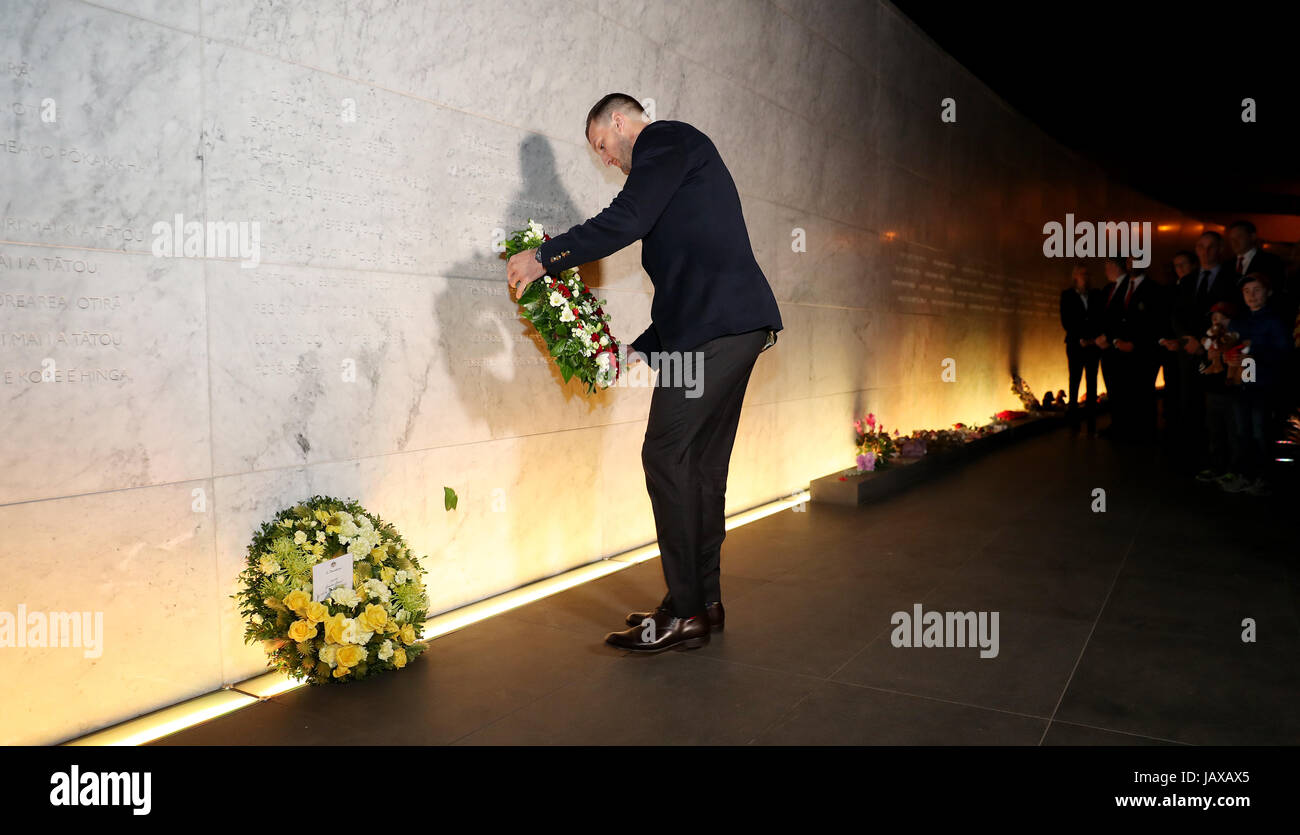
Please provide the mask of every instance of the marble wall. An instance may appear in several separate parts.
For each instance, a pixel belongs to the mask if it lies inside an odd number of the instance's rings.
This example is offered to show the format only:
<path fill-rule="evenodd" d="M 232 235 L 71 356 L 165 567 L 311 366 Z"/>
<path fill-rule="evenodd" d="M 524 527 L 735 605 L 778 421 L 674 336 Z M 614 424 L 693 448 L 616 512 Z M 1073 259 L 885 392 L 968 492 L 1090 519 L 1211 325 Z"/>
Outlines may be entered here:
<path fill-rule="evenodd" d="M 562 385 L 504 291 L 504 262 L 491 249 L 493 230 L 519 228 L 529 216 L 560 231 L 607 206 L 624 181 L 584 144 L 582 118 L 600 95 L 620 90 L 654 102 L 655 116 L 691 122 L 712 137 L 738 182 L 755 251 L 779 298 L 786 329 L 753 373 L 733 458 L 727 506 L 734 512 L 779 497 L 852 462 L 850 420 L 869 410 L 902 429 L 982 421 L 1017 402 L 1007 389 L 1013 367 L 1039 392 L 1066 384 L 1055 301 L 1068 267 L 1042 257 L 1042 223 L 1065 217 L 1159 220 L 1164 250 L 1189 243 L 1193 221 L 1116 184 L 1019 117 L 888 4 L 845 0 L 494 0 L 387 3 L 346 0 L 6 0 L 0 31 L 4 103 L 0 116 L 0 527 L 0 612 L 101 611 L 103 652 L 90 658 L 81 648 L 0 647 L 0 743 L 54 743 L 256 674 L 265 666 L 260 648 L 246 646 L 230 594 L 254 528 L 282 507 L 317 493 L 352 497 L 399 526 L 426 564 L 434 612 L 444 611 L 654 540 L 639 454 L 651 390 L 620 388 L 590 399 Z M 584 270 L 628 339 L 648 324 L 651 288 L 636 245 Z M 258 224 L 258 265 L 210 252 L 157 254 L 155 223 L 186 221 Z M 563 490 L 588 512 L 565 518 L 547 501 Z M 442 485 L 457 488 L 459 510 L 443 511 Z M 939 121 L 942 98 L 956 99 L 957 122 Z M 956 361 L 957 382 L 940 381 L 944 358 Z"/>

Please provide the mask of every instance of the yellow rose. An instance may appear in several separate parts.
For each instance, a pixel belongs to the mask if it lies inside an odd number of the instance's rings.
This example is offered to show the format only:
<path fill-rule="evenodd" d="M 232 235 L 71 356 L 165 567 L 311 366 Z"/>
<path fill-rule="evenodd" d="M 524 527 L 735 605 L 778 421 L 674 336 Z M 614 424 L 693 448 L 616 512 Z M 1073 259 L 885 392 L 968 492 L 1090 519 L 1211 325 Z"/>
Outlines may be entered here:
<path fill-rule="evenodd" d="M 407 657 L 404 648 L 397 648 L 394 652 L 391 660 L 396 668 L 403 668 L 407 663 Z"/>
<path fill-rule="evenodd" d="M 380 577 L 386 584 L 391 585 L 396 576 L 396 569 L 389 567 L 383 567 L 380 572 Z"/>
<path fill-rule="evenodd" d="M 347 676 L 350 672 L 349 668 L 340 664 L 340 665 L 334 668 L 333 675 L 334 678 L 341 678 Z"/>
<path fill-rule="evenodd" d="M 336 659 L 338 665 L 346 667 L 353 667 L 365 659 L 367 654 L 363 648 L 357 645 L 349 644 L 340 648 L 337 654 Z"/>
<path fill-rule="evenodd" d="M 381 545 L 371 550 L 370 557 L 371 561 L 377 565 L 382 563 L 387 555 L 387 549 Z"/>
<path fill-rule="evenodd" d="M 357 618 L 363 630 L 373 632 L 378 632 L 382 631 L 387 622 L 388 616 L 386 611 L 383 606 L 376 604 L 369 604 L 363 612 Z"/>
<path fill-rule="evenodd" d="M 325 638 L 327 642 L 335 644 L 343 644 L 342 636 L 344 628 L 345 615 L 342 613 L 337 613 L 324 621 L 325 627 Z"/>
<path fill-rule="evenodd" d="M 311 598 L 307 595 L 305 591 L 299 589 L 291 592 L 283 598 L 284 606 L 290 610 L 301 615 L 303 610 L 307 604 L 311 602 Z"/>
<path fill-rule="evenodd" d="M 403 642 L 408 645 L 415 643 L 416 639 L 416 634 L 412 625 L 408 623 L 403 626 L 400 631 L 400 637 Z"/>
<path fill-rule="evenodd" d="M 315 624 L 307 620 L 297 620 L 289 627 L 288 634 L 293 641 L 301 643 L 315 637 L 317 633 L 317 628 Z"/>
<path fill-rule="evenodd" d="M 307 605 L 303 614 L 306 619 L 313 623 L 320 623 L 329 618 L 328 608 L 324 603 L 313 601 Z"/>
<path fill-rule="evenodd" d="M 395 620 L 389 619 L 386 624 L 383 631 L 386 634 L 396 633 L 400 631 L 400 625 Z"/>

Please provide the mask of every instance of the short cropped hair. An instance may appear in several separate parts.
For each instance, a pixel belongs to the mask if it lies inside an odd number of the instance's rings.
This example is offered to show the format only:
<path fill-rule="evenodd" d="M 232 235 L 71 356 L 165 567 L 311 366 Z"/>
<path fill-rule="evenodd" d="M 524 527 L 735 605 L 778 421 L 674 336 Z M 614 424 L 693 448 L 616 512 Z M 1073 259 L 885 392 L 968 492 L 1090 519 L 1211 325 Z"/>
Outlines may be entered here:
<path fill-rule="evenodd" d="M 1172 260 L 1174 260 L 1181 256 L 1186 258 L 1191 263 L 1195 265 L 1199 265 L 1199 258 L 1194 252 L 1184 249 L 1175 253 Z"/>
<path fill-rule="evenodd" d="M 644 109 L 638 100 L 629 95 L 621 93 L 610 93 L 601 98 L 589 111 L 584 126 L 584 136 L 588 135 L 591 124 L 595 121 L 601 120 L 611 115 L 614 110 L 621 110 L 638 115 L 644 115 Z"/>
<path fill-rule="evenodd" d="M 1240 228 L 1247 232 L 1248 234 L 1253 236 L 1257 234 L 1256 226 L 1250 221 L 1242 219 L 1244 220 L 1237 220 L 1227 227 L 1230 230 L 1236 228 Z"/>

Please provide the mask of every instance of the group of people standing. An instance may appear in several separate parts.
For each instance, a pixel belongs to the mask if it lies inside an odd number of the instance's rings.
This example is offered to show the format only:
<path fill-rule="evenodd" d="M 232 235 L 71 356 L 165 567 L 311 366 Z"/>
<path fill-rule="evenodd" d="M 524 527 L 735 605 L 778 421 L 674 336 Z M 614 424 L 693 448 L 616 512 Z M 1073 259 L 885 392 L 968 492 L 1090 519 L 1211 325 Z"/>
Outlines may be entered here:
<path fill-rule="evenodd" d="M 1255 227 L 1248 221 L 1237 221 L 1222 234 L 1208 230 L 1197 240 L 1195 252 L 1180 251 L 1173 257 L 1174 282 L 1160 283 L 1124 256 L 1105 260 L 1106 286 L 1092 289 L 1086 263 L 1072 266 L 1072 286 L 1062 292 L 1059 303 L 1069 370 L 1069 414 L 1076 429 L 1084 419 L 1090 432 L 1122 442 L 1148 443 L 1159 438 L 1160 414 L 1164 419 L 1164 440 L 1179 448 L 1179 457 L 1200 481 L 1216 483 L 1226 491 L 1268 496 L 1270 450 L 1286 417 L 1297 404 L 1300 344 L 1300 275 L 1287 276 L 1282 259 L 1260 247 Z M 1111 426 L 1096 433 L 1097 373 L 1100 368 L 1112 414 Z M 1164 370 L 1164 410 L 1159 409 L 1156 382 Z M 1087 397 L 1081 408 L 1077 397 L 1082 378 Z"/>

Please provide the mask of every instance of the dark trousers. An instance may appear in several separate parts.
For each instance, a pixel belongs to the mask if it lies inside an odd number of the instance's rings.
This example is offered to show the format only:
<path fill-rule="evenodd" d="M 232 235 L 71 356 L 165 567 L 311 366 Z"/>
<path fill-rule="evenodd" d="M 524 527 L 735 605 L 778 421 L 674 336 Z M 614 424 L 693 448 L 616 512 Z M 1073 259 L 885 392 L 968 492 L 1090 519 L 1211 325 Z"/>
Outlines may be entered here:
<path fill-rule="evenodd" d="M 1207 466 L 1206 415 L 1206 396 L 1205 385 L 1198 371 L 1198 358 L 1181 349 L 1175 353 L 1174 372 L 1178 379 L 1177 402 L 1179 415 L 1175 429 L 1175 437 L 1185 459 L 1197 469 Z"/>
<path fill-rule="evenodd" d="M 1205 434 L 1207 445 L 1206 467 L 1216 473 L 1220 474 L 1234 470 L 1240 465 L 1239 438 L 1237 427 L 1237 412 L 1234 400 L 1234 393 L 1221 386 L 1207 392 L 1205 403 Z"/>
<path fill-rule="evenodd" d="M 682 355 L 680 364 L 694 372 L 694 388 L 671 378 L 677 375 L 671 360 L 651 362 L 659 372 L 652 397 L 642 457 L 668 593 L 662 604 L 683 619 L 702 613 L 706 603 L 720 602 L 720 551 L 725 536 L 724 517 L 726 481 L 743 399 L 752 369 L 767 340 L 767 328 L 710 340 Z"/>
<path fill-rule="evenodd" d="M 1095 346 L 1081 346 L 1076 342 L 1066 344 L 1069 375 L 1069 413 L 1072 424 L 1078 420 L 1078 394 L 1081 378 L 1084 380 L 1086 401 L 1083 409 L 1089 429 L 1095 428 L 1095 415 L 1097 392 L 1097 381 L 1101 350 Z"/>
<path fill-rule="evenodd" d="M 1276 403 L 1278 398 L 1274 388 L 1253 383 L 1240 385 L 1233 404 L 1235 408 L 1238 461 L 1237 471 L 1245 477 L 1256 479 L 1265 474 L 1266 467 L 1271 457 L 1270 452 Z"/>

